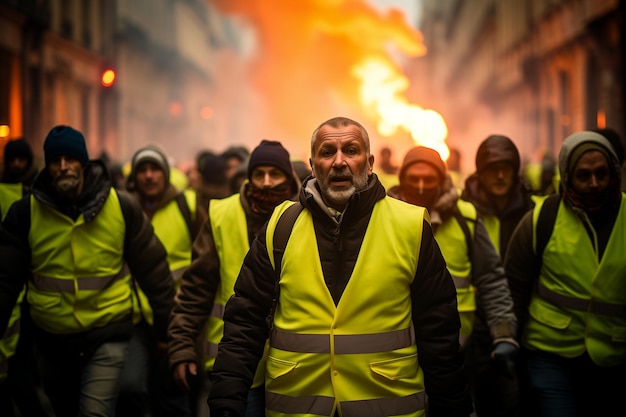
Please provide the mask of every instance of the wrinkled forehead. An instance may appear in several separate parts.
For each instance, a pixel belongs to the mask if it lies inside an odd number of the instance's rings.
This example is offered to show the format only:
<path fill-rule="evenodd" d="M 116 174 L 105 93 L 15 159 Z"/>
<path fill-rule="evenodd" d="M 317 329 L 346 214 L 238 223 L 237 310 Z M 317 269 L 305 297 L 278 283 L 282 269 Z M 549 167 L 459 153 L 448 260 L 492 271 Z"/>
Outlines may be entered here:
<path fill-rule="evenodd" d="M 323 146 L 328 146 L 339 147 L 348 143 L 357 143 L 366 150 L 368 150 L 368 145 L 359 127 L 352 125 L 337 127 L 333 127 L 328 125 L 324 125 L 318 130 L 314 138 L 312 145 L 312 153 L 315 153 L 316 150 Z"/>

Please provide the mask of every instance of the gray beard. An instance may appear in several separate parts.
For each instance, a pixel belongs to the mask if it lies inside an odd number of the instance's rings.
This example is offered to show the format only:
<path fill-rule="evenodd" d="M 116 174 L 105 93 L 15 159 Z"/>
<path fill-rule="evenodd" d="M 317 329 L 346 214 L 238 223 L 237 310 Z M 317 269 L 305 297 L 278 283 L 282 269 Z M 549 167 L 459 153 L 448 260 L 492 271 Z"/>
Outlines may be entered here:
<path fill-rule="evenodd" d="M 329 203 L 340 206 L 345 205 L 351 197 L 351 196 L 367 187 L 368 180 L 369 160 L 362 171 L 353 176 L 353 185 L 348 189 L 340 191 L 335 191 L 330 188 L 329 179 L 328 177 L 324 182 L 319 183 L 321 189 Z"/>
<path fill-rule="evenodd" d="M 54 188 L 61 194 L 66 195 L 73 194 L 79 186 L 80 182 L 78 178 L 62 178 L 64 179 L 57 180 L 53 182 Z"/>

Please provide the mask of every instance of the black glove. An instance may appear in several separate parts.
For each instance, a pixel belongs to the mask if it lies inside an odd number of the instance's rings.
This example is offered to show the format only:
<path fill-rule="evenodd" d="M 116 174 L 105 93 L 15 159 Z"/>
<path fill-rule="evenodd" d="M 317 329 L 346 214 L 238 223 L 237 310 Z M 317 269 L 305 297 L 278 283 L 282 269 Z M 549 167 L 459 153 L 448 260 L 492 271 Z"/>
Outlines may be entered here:
<path fill-rule="evenodd" d="M 236 414 L 230 409 L 220 409 L 213 415 L 216 417 L 236 417 Z"/>
<path fill-rule="evenodd" d="M 513 378 L 515 374 L 515 362 L 518 352 L 518 348 L 514 344 L 507 342 L 503 341 L 496 344 L 491 356 L 494 361 L 496 367 L 505 375 Z"/>

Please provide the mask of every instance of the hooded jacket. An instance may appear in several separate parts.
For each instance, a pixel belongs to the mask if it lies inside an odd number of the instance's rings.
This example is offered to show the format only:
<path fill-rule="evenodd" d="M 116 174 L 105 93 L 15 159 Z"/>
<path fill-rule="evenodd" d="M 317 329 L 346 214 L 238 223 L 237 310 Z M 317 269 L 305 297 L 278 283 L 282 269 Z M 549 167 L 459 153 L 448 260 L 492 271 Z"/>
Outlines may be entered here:
<path fill-rule="evenodd" d="M 565 239 L 576 232 L 588 237 L 593 248 L 597 262 L 604 263 L 604 255 L 616 222 L 624 211 L 624 199 L 626 195 L 620 191 L 621 174 L 618 160 L 608 141 L 599 134 L 591 132 L 579 132 L 567 138 L 562 146 L 559 156 L 559 166 L 562 196 L 552 235 L 546 246 L 548 252 L 550 241 L 557 242 Z M 536 256 L 534 239 L 538 207 L 523 217 L 511 240 L 505 261 L 505 266 L 513 298 L 520 331 L 523 331 L 529 318 L 529 306 L 536 289 L 537 283 L 544 267 L 553 270 L 559 270 L 561 265 L 544 265 L 544 259 Z M 599 213 L 588 213 L 584 208 L 577 206 L 566 196 L 571 187 L 568 169 L 573 151 L 583 142 L 592 142 L 599 146 L 604 147 L 609 158 L 609 168 L 614 182 L 608 187 L 611 197 Z M 573 284 L 581 290 L 576 294 L 566 294 L 577 298 L 590 299 L 599 295 L 589 294 L 583 289 L 591 278 L 572 274 L 569 278 Z M 611 259 L 615 264 L 614 271 L 624 267 L 625 259 L 621 254 L 618 259 Z M 561 236 L 556 225 L 568 219 L 571 223 Z M 581 260 L 572 258 L 567 264 L 575 264 Z M 587 248 L 587 242 L 581 241 L 576 244 Z M 611 279 L 607 276 L 598 279 Z M 581 285 L 575 284 L 579 279 Z M 618 294 L 622 291 L 616 288 Z"/>
<path fill-rule="evenodd" d="M 179 285 L 183 271 L 191 262 L 191 249 L 193 242 L 206 218 L 206 208 L 202 207 L 195 191 L 191 189 L 180 191 L 168 181 L 166 187 L 159 197 L 149 208 L 144 206 L 144 201 L 136 186 L 130 186 L 131 194 L 139 203 L 150 220 L 157 235 L 162 242 L 167 252 L 167 257 L 176 290 Z M 139 320 L 142 314 L 151 325 L 153 321 L 153 315 L 150 306 L 146 305 L 147 299 L 141 288 L 138 288 L 137 295 L 139 307 L 135 313 L 135 321 Z M 187 206 L 187 214 L 183 213 L 177 199 L 181 199 Z M 132 171 L 129 177 L 129 184 L 134 184 L 136 172 Z"/>
<path fill-rule="evenodd" d="M 153 232 L 150 224 L 138 205 L 128 193 L 118 192 L 120 207 L 125 220 L 124 241 L 119 243 L 123 246 L 123 259 L 148 296 L 155 314 L 155 329 L 160 340 L 166 340 L 167 323 L 174 297 L 174 290 L 164 248 Z M 29 197 L 25 197 L 12 206 L 4 221 L 0 236 L 0 332 L 5 328 L 11 309 L 31 272 L 31 248 L 29 242 L 31 203 Z M 59 195 L 53 187 L 50 175 L 46 169 L 42 171 L 33 185 L 32 194 L 37 201 L 48 206 L 75 221 L 82 213 L 86 223 L 93 221 L 101 212 L 110 193 L 114 192 L 104 164 L 100 161 L 92 161 L 85 167 L 83 192 L 76 201 L 71 201 Z M 69 335 L 49 333 L 39 329 L 38 334 L 52 346 L 59 348 L 57 341 L 64 340 L 79 351 L 91 349 L 104 341 L 126 339 L 130 337 L 132 330 L 131 312 L 129 309 L 127 318 L 101 327 L 90 328 L 81 333 Z"/>
<path fill-rule="evenodd" d="M 461 198 L 474 204 L 483 220 L 488 226 L 489 234 L 499 253 L 504 257 L 509 242 L 512 234 L 520 219 L 535 205 L 531 198 L 532 192 L 528 185 L 519 176 L 512 188 L 508 205 L 502 211 L 498 211 L 488 199 L 484 198 L 484 194 L 481 193 L 481 186 L 476 172 L 466 179 L 464 190 L 461 195 Z"/>
<path fill-rule="evenodd" d="M 480 146 L 476 156 L 476 163 L 477 171 L 466 179 L 461 198 L 474 204 L 483 220 L 495 246 L 504 259 L 508 243 L 513 231 L 524 214 L 534 206 L 531 198 L 532 190 L 519 174 L 520 160 L 519 154 L 513 142 L 509 140 L 504 140 L 498 136 L 490 136 Z M 490 164 L 496 162 L 508 162 L 513 166 L 516 177 L 510 193 L 508 204 L 501 212 L 495 207 L 483 190 L 478 177 L 478 171 Z"/>
<path fill-rule="evenodd" d="M 463 358 L 459 351 L 458 334 L 460 325 L 456 304 L 456 294 L 454 285 L 433 237 L 429 224 L 425 219 L 417 269 L 411 288 L 412 316 L 421 368 L 424 372 L 431 416 L 467 416 L 472 410 L 463 370 Z M 268 336 L 266 318 L 271 309 L 275 291 L 275 273 L 268 255 L 265 239 L 255 239 L 245 260 L 235 286 L 235 294 L 227 304 L 224 316 L 225 330 L 212 376 L 212 386 L 208 402 L 212 413 L 219 414 L 220 410 L 229 409 L 242 416 L 247 393 Z M 341 216 L 333 217 L 324 203 L 315 178 L 306 178 L 298 200 L 312 216 L 320 262 L 326 286 L 335 305 L 339 303 L 353 271 L 358 256 L 373 256 L 359 253 L 375 204 L 386 197 L 385 189 L 375 175 L 371 175 L 366 189 L 353 194 Z M 259 235 L 267 234 L 264 226 Z M 292 234 L 291 239 L 299 238 Z"/>

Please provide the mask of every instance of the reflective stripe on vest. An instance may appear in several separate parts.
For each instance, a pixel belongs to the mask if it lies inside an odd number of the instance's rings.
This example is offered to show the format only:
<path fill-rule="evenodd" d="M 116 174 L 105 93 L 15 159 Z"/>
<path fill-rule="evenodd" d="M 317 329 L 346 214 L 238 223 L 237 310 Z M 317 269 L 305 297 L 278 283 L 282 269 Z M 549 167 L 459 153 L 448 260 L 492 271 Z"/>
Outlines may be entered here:
<path fill-rule="evenodd" d="M 425 408 L 425 393 L 421 392 L 404 397 L 396 398 L 384 398 L 341 402 L 341 408 L 344 415 L 356 416 L 379 417 L 408 414 L 417 410 Z M 301 414 L 326 416 L 330 416 L 333 410 L 334 404 L 334 398 L 322 396 L 304 396 L 292 397 L 271 392 L 265 392 L 266 408 L 288 414 Z"/>
<path fill-rule="evenodd" d="M 415 344 L 415 340 L 414 327 L 410 328 L 388 332 L 373 334 L 360 334 L 338 335 L 316 334 L 299 334 L 281 331 L 274 328 L 272 334 L 270 341 L 271 346 L 282 350 L 294 352 L 313 353 L 331 353 L 331 337 L 333 342 L 333 350 L 335 354 L 354 354 L 384 352 L 404 348 Z"/>
<path fill-rule="evenodd" d="M 454 281 L 455 288 L 459 289 L 468 288 L 470 287 L 470 280 L 466 277 L 459 277 L 455 275 L 452 275 L 453 283 Z"/>
<path fill-rule="evenodd" d="M 179 288 L 181 282 L 182 276 L 187 267 L 182 267 L 171 271 L 172 277 L 176 288 Z"/>
<path fill-rule="evenodd" d="M 626 228 L 626 194 L 622 193 L 619 210 L 602 256 L 599 253 L 596 233 L 585 214 L 574 212 L 563 200 L 559 204 L 552 233 L 544 248 L 538 283 L 533 292 L 528 309 L 528 319 L 523 330 L 521 341 L 525 347 L 565 357 L 575 357 L 587 352 L 594 363 L 600 366 L 614 366 L 626 363 L 626 279 L 626 256 L 626 236 L 623 232 Z M 545 200 L 537 201 L 533 213 L 533 225 L 536 233 L 540 212 Z"/>
<path fill-rule="evenodd" d="M 416 401 L 424 396 L 424 381 L 413 333 L 411 287 L 418 266 L 423 224 L 428 219 L 426 210 L 386 196 L 375 204 L 351 277 L 339 303 L 335 304 L 326 286 L 311 212 L 305 209 L 296 220 L 282 259 L 279 298 L 274 318 L 267 363 L 266 390 L 266 413 L 268 417 L 303 417 L 315 414 L 329 416 L 336 411 L 344 417 L 380 416 L 389 415 L 389 410 L 405 410 L 397 415 L 416 417 L 425 416 L 424 401 Z M 267 225 L 265 239 L 269 260 L 273 263 L 273 239 L 278 219 L 291 203 L 285 203 L 276 207 Z M 381 252 L 380 247 L 390 248 Z"/>
<path fill-rule="evenodd" d="M 551 291 L 540 282 L 537 288 L 537 295 L 541 298 L 561 308 L 568 308 L 577 310 L 587 312 L 620 318 L 626 317 L 626 305 L 620 305 L 594 300 L 582 299 L 564 295 Z"/>
<path fill-rule="evenodd" d="M 125 320 L 132 312 L 132 285 L 130 274 L 122 275 L 129 270 L 124 268 L 124 243 L 127 228 L 116 189 L 111 187 L 98 214 L 87 221 L 82 213 L 75 219 L 69 217 L 31 196 L 30 216 L 31 226 L 28 237 L 31 250 L 31 273 L 27 294 L 32 319 L 35 324 L 50 333 L 67 334 L 81 332 L 98 327 L 103 327 L 120 320 Z"/>
<path fill-rule="evenodd" d="M 113 275 L 97 277 L 77 277 L 76 281 L 78 288 L 74 288 L 74 281 L 70 281 L 66 279 L 61 279 L 35 274 L 32 275 L 32 281 L 35 287 L 40 290 L 52 291 L 70 293 L 74 293 L 78 290 L 101 290 L 106 288 L 113 282 L 118 279 L 122 278 L 130 273 L 129 267 L 124 263 L 123 267 L 117 274 Z"/>
<path fill-rule="evenodd" d="M 17 335 L 19 334 L 21 326 L 20 325 L 20 320 L 19 318 L 9 326 L 7 328 L 2 338 L 4 339 L 9 338 L 12 336 Z"/>
<path fill-rule="evenodd" d="M 212 358 L 214 363 L 214 359 L 217 355 L 218 347 L 219 340 L 217 343 L 212 340 L 208 340 L 205 344 L 205 348 L 204 352 L 208 358 Z M 224 312 L 224 307 L 222 304 L 214 303 L 210 316 L 211 317 L 220 321 L 222 320 Z"/>

